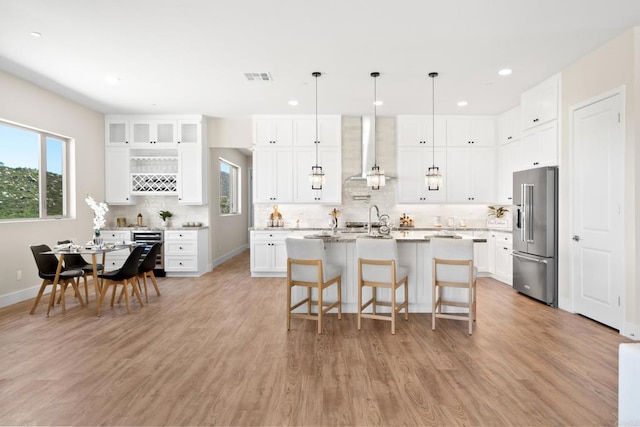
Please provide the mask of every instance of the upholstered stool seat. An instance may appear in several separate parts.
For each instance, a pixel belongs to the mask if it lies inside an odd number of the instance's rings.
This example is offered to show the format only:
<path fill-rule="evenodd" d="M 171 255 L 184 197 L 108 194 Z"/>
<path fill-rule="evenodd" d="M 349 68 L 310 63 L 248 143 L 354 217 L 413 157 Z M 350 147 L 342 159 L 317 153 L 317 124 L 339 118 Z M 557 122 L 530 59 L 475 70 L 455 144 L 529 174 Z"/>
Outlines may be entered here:
<path fill-rule="evenodd" d="M 287 252 L 287 330 L 291 329 L 291 318 L 298 318 L 316 320 L 318 334 L 322 333 L 322 321 L 325 314 L 334 307 L 338 309 L 338 319 L 342 318 L 341 296 L 342 278 L 342 267 L 327 263 L 324 247 L 324 242 L 320 239 L 305 239 L 287 238 L 285 241 Z M 307 297 L 295 303 L 291 303 L 292 289 L 296 286 L 307 287 Z M 337 285 L 337 302 L 324 302 L 324 290 L 332 285 Z M 307 304 L 307 313 L 298 313 L 293 311 L 304 304 Z M 317 289 L 317 301 L 312 300 L 312 292 L 313 288 Z M 311 313 L 314 305 L 318 307 L 317 314 Z"/>
<path fill-rule="evenodd" d="M 361 318 L 391 321 L 391 333 L 395 335 L 396 315 L 404 308 L 404 318 L 408 321 L 408 268 L 399 264 L 398 257 L 397 243 L 395 239 L 380 239 L 358 238 L 356 244 L 358 263 L 358 329 L 361 330 Z M 391 290 L 391 301 L 378 301 L 377 288 L 386 288 Z M 363 303 L 363 287 L 371 287 L 372 297 L 367 302 Z M 396 290 L 404 285 L 404 301 L 398 304 L 396 300 Z M 386 306 L 391 308 L 390 315 L 379 314 L 376 306 Z M 372 312 L 367 314 L 363 311 L 371 304 Z"/>

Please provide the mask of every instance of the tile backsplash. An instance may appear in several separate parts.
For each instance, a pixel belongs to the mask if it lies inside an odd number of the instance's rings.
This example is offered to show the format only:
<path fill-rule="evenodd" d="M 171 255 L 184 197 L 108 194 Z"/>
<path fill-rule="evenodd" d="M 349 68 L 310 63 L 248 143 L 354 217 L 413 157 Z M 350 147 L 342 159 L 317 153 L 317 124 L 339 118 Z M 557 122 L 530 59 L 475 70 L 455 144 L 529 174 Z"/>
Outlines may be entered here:
<path fill-rule="evenodd" d="M 163 224 L 158 212 L 162 210 L 167 210 L 173 213 L 171 220 L 172 226 L 180 226 L 185 222 L 200 222 L 205 225 L 209 224 L 208 206 L 196 206 L 182 205 L 178 204 L 177 197 L 167 196 L 145 196 L 137 198 L 137 204 L 131 206 L 109 205 L 109 211 L 106 218 L 108 227 L 116 227 L 116 218 L 121 217 L 126 218 L 127 224 L 136 224 L 136 219 L 139 212 L 143 217 L 143 225 L 151 227 L 159 227 Z"/>

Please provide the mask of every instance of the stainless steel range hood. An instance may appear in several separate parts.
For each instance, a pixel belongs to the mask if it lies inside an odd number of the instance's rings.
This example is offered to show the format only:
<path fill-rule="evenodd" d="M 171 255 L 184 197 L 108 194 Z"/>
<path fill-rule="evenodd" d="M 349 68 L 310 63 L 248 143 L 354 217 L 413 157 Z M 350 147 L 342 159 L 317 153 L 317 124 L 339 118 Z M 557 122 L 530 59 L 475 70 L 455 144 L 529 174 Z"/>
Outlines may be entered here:
<path fill-rule="evenodd" d="M 362 133 L 361 138 L 361 168 L 360 173 L 350 177 L 351 180 L 366 180 L 367 174 L 372 168 L 376 162 L 376 146 L 375 142 L 376 132 L 375 133 L 376 125 L 376 116 L 361 116 L 361 129 Z M 386 179 L 393 179 L 395 178 L 386 174 Z"/>

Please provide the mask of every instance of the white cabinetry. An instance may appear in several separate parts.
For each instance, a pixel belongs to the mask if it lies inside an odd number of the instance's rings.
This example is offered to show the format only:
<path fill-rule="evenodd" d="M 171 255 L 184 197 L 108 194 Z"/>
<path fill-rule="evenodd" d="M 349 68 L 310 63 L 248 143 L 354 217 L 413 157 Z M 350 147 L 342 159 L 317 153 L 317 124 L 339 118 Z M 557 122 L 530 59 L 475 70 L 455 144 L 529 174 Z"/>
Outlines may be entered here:
<path fill-rule="evenodd" d="M 164 234 L 164 268 L 168 276 L 198 276 L 204 273 L 207 268 L 208 253 L 207 228 L 195 230 L 167 230 Z"/>
<path fill-rule="evenodd" d="M 494 148 L 471 147 L 473 148 L 447 148 L 446 186 L 447 202 L 452 203 L 480 203 L 493 202 L 495 190 L 496 157 Z"/>
<path fill-rule="evenodd" d="M 257 146 L 277 146 L 281 147 L 286 146 L 291 146 L 293 139 L 293 122 L 292 118 L 275 116 L 263 116 L 254 118 L 254 144 Z"/>
<path fill-rule="evenodd" d="M 286 276 L 286 267 L 287 257 L 285 239 L 290 235 L 289 231 L 270 231 L 251 231 L 250 236 L 251 240 L 250 244 L 251 272 L 252 277 L 279 276 Z"/>
<path fill-rule="evenodd" d="M 545 123 L 558 118 L 559 83 L 560 81 L 559 75 L 554 75 L 538 85 L 525 92 L 521 96 L 522 120 L 523 129 L 528 129 Z"/>
<path fill-rule="evenodd" d="M 477 242 L 473 244 L 474 252 L 474 266 L 478 269 L 478 273 L 489 273 L 489 238 L 490 232 L 481 230 L 473 231 L 473 238 L 482 238 L 487 239 L 487 242 Z"/>
<path fill-rule="evenodd" d="M 129 122 L 126 118 L 120 117 L 113 117 L 105 120 L 105 140 L 107 146 L 123 146 L 129 143 Z"/>
<path fill-rule="evenodd" d="M 434 148 L 429 146 L 421 147 L 416 143 L 411 147 L 399 147 L 397 155 L 397 166 L 398 176 L 397 193 L 398 203 L 441 203 L 446 201 L 446 181 L 444 178 L 439 190 L 428 190 L 425 181 L 425 177 L 429 168 L 434 164 L 433 157 L 435 153 L 435 166 L 443 170 L 446 163 L 446 150 L 442 148 Z"/>
<path fill-rule="evenodd" d="M 107 146 L 105 150 L 105 199 L 107 203 L 116 205 L 117 204 L 122 205 L 133 204 L 136 200 L 131 194 L 131 186 L 130 171 L 129 148 L 125 147 Z"/>
<path fill-rule="evenodd" d="M 521 138 L 522 130 L 522 115 L 520 106 L 511 109 L 499 116 L 498 120 L 499 136 L 498 140 L 500 145 L 511 143 Z"/>
<path fill-rule="evenodd" d="M 495 265 L 494 278 L 510 285 L 512 285 L 513 268 L 512 261 L 512 234 L 504 232 L 495 232 Z"/>
<path fill-rule="evenodd" d="M 447 118 L 446 122 L 447 136 L 447 146 L 486 146 L 491 147 L 495 146 L 496 140 L 496 119 L 492 117 L 475 118 L 463 117 L 457 117 L 455 118 Z"/>
<path fill-rule="evenodd" d="M 177 190 L 178 194 L 178 201 L 180 204 L 199 205 L 206 205 L 208 202 L 207 179 L 207 148 L 204 143 L 204 132 L 206 132 L 206 124 L 199 120 L 178 120 L 178 186 Z"/>
<path fill-rule="evenodd" d="M 111 271 L 121 268 L 125 261 L 128 257 L 130 252 L 129 248 L 125 248 L 120 250 L 109 252 L 105 254 L 105 271 Z M 109 231 L 102 231 L 101 236 L 105 243 L 118 243 L 129 242 L 131 239 L 130 231 L 126 230 L 111 230 Z"/>
<path fill-rule="evenodd" d="M 166 119 L 161 120 L 141 119 L 132 119 L 130 123 L 130 131 L 132 146 L 135 148 L 175 148 L 177 140 L 177 124 L 176 120 Z"/>
<path fill-rule="evenodd" d="M 398 116 L 397 121 L 397 147 L 433 147 L 434 140 L 433 127 L 434 118 L 430 116 L 412 116 Z M 446 132 L 447 126 L 445 118 L 437 116 L 435 118 L 435 146 L 445 146 L 447 141 L 446 136 Z"/>
<path fill-rule="evenodd" d="M 292 202 L 292 198 L 293 189 L 292 182 L 293 158 L 291 148 L 256 147 L 253 154 L 253 167 L 254 201 L 258 203 L 266 203 L 271 202 L 288 203 Z"/>
<path fill-rule="evenodd" d="M 530 129 L 525 132 L 523 136 L 523 169 L 546 166 L 554 166 L 558 164 L 558 137 L 557 120 L 552 121 Z"/>
<path fill-rule="evenodd" d="M 312 168 L 315 164 L 316 154 L 316 150 L 312 148 L 297 148 L 293 150 L 294 160 L 294 176 L 293 181 L 294 191 L 293 195 L 295 203 L 308 203 L 341 204 L 342 199 L 341 172 L 341 154 L 340 147 L 322 147 L 318 149 L 318 163 L 322 168 L 325 178 L 325 182 L 319 190 L 312 189 L 309 177 Z"/>
<path fill-rule="evenodd" d="M 498 147 L 498 174 L 497 179 L 498 183 L 497 187 L 498 191 L 496 201 L 498 203 L 509 205 L 513 204 L 513 172 L 517 170 L 521 170 L 522 156 L 522 140 L 517 140 Z"/>
<path fill-rule="evenodd" d="M 341 147 L 341 117 L 337 115 L 323 115 L 318 117 L 318 140 L 321 147 Z M 315 116 L 305 116 L 305 117 L 293 119 L 293 145 L 297 147 L 308 148 L 313 147 L 316 140 L 316 123 Z M 258 145 L 258 140 L 255 144 Z"/>

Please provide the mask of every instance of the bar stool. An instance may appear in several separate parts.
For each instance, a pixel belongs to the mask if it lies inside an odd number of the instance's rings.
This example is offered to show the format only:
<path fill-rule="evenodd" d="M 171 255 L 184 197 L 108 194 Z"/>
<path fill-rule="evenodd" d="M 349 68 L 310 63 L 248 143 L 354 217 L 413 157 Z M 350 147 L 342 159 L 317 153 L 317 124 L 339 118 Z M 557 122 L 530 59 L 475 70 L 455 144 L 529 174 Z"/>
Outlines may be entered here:
<path fill-rule="evenodd" d="M 358 262 L 358 318 L 357 325 L 359 331 L 361 327 L 361 318 L 391 321 L 391 333 L 395 334 L 396 315 L 404 308 L 404 318 L 408 321 L 408 268 L 400 265 L 398 259 L 397 243 L 395 239 L 383 239 L 357 238 L 356 247 Z M 391 301 L 379 301 L 377 297 L 377 288 L 386 288 L 391 290 Z M 372 297 L 366 303 L 362 304 L 362 293 L 365 286 L 371 287 Z M 396 290 L 404 284 L 404 301 L 398 305 L 396 299 Z M 377 313 L 377 306 L 387 306 L 391 308 L 391 315 L 382 315 Z M 372 305 L 372 313 L 362 313 L 370 305 Z"/>
<path fill-rule="evenodd" d="M 473 266 L 474 255 L 473 250 L 473 241 L 465 239 L 437 238 L 432 238 L 430 242 L 432 257 L 432 330 L 435 330 L 436 318 L 443 318 L 468 321 L 469 325 L 469 335 L 473 333 L 473 323 L 476 317 L 476 286 L 477 268 Z M 443 288 L 454 288 L 468 290 L 468 296 L 465 301 L 454 301 L 451 294 L 448 300 L 443 297 Z M 442 306 L 467 307 L 467 313 L 442 313 Z"/>
<path fill-rule="evenodd" d="M 322 320 L 324 315 L 333 308 L 338 308 L 338 319 L 342 318 L 341 280 L 342 266 L 328 264 L 325 257 L 324 242 L 320 239 L 306 239 L 286 238 L 285 241 L 288 259 L 287 264 L 287 329 L 290 330 L 291 318 L 299 318 L 317 321 L 317 328 L 318 334 L 322 334 Z M 291 299 L 292 289 L 295 286 L 307 287 L 307 297 L 292 305 Z M 323 292 L 328 286 L 337 285 L 337 301 L 329 304 L 323 300 Z M 307 313 L 296 313 L 292 311 L 306 303 L 307 305 Z M 317 288 L 317 301 L 312 301 L 312 288 Z M 317 314 L 312 314 L 311 306 L 315 304 L 318 308 Z"/>

